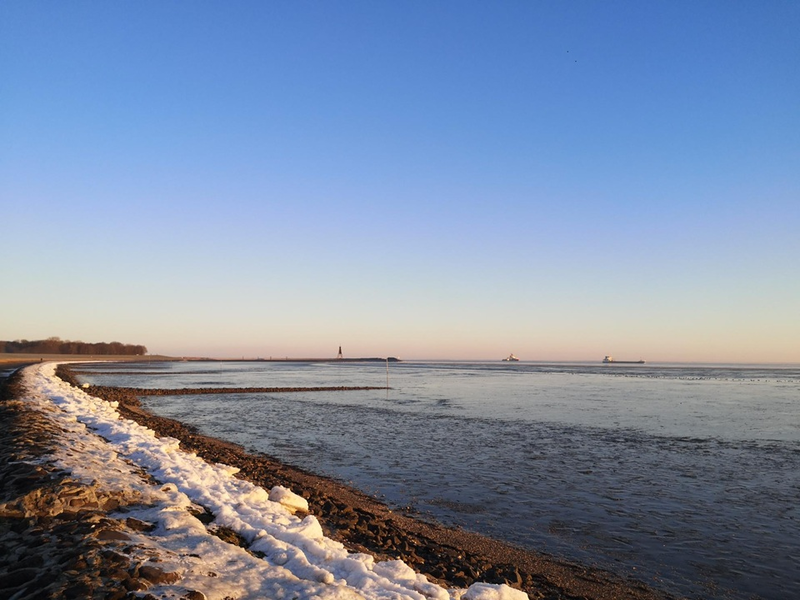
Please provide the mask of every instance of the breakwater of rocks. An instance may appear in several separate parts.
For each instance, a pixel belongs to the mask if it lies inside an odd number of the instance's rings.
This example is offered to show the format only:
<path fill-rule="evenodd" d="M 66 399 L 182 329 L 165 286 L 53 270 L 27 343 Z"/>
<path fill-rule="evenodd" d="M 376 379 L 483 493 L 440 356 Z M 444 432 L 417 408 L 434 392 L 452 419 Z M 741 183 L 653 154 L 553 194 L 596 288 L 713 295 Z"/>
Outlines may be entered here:
<path fill-rule="evenodd" d="M 44 415 L 26 405 L 18 378 L 12 377 L 5 386 L 0 407 L 0 490 L 0 598 L 109 598 L 118 599 L 148 598 L 147 590 L 157 584 L 173 582 L 178 575 L 133 557 L 130 549 L 132 532 L 146 535 L 150 524 L 125 516 L 126 507 L 142 501 L 127 490 L 105 490 L 75 480 L 46 461 L 61 433 Z M 239 476 L 268 489 L 280 484 L 307 498 L 310 512 L 319 518 L 327 535 L 344 543 L 351 550 L 371 553 L 379 559 L 399 559 L 446 587 L 465 587 L 474 582 L 507 583 L 528 593 L 530 598 L 552 600 L 630 598 L 636 600 L 664 599 L 663 595 L 638 582 L 622 579 L 607 573 L 516 548 L 464 531 L 422 521 L 401 510 L 394 511 L 372 498 L 342 484 L 284 464 L 267 457 L 251 455 L 236 445 L 207 437 L 180 422 L 151 415 L 141 408 L 135 389 L 92 387 L 87 391 L 108 401 L 118 401 L 120 414 L 152 429 L 159 435 L 178 438 L 182 447 L 208 460 L 240 468 Z M 221 529 L 215 534 L 229 543 L 245 546 L 234 532 Z M 206 597 L 198 590 L 186 590 L 183 600 L 202 600 Z M 80 384 L 64 366 L 58 370 L 63 380 Z M 199 514 L 198 519 L 211 521 L 214 516 Z"/>
<path fill-rule="evenodd" d="M 129 540 L 126 530 L 146 530 L 150 524 L 124 517 L 125 507 L 142 502 L 136 494 L 125 490 L 104 490 L 96 485 L 83 483 L 74 479 L 47 460 L 62 433 L 49 419 L 26 404 L 18 375 L 12 375 L 7 382 L 0 382 L 0 514 L 0 598 L 23 600 L 50 599 L 76 599 L 133 600 L 153 585 L 174 580 L 176 575 L 133 559 L 126 551 Z M 205 595 L 188 589 L 183 600 L 203 600 Z"/>
<path fill-rule="evenodd" d="M 307 387 L 247 387 L 225 388 L 144 388 L 96 386 L 91 386 L 90 393 L 101 398 L 123 395 L 127 398 L 142 396 L 164 396 L 187 395 L 218 394 L 275 393 L 324 392 L 378 390 L 389 389 L 384 386 L 329 386 Z"/>

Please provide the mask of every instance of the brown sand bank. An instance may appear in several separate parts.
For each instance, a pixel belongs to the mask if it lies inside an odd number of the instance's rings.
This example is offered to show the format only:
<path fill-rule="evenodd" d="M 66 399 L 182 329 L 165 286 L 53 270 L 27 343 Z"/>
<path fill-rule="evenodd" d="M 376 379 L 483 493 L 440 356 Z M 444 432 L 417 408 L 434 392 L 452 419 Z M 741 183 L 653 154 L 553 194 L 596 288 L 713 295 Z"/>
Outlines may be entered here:
<path fill-rule="evenodd" d="M 310 511 L 323 523 L 326 534 L 354 550 L 370 552 L 380 559 L 400 559 L 447 587 L 465 587 L 474 582 L 507 583 L 528 593 L 530 599 L 611 599 L 662 600 L 669 597 L 641 583 L 515 547 L 462 530 L 420 521 L 338 482 L 294 468 L 264 456 L 248 454 L 239 446 L 198 434 L 192 427 L 145 412 L 133 392 L 114 388 L 90 388 L 90 392 L 108 400 L 119 401 L 121 414 L 164 435 L 181 440 L 181 446 L 212 462 L 222 462 L 240 468 L 239 476 L 268 489 L 275 485 L 284 485 L 309 500 Z M 68 511 L 55 518 L 46 516 L 16 520 L 0 513 L 0 556 L 21 558 L 22 566 L 0 558 L 0 581 L 15 583 L 38 574 L 50 582 L 47 594 L 20 596 L 24 598 L 123 598 L 149 586 L 139 567 L 121 564 L 119 555 L 111 552 L 93 532 L 124 499 L 89 499 L 86 511 Z M 44 426 L 34 413 L 8 399 L 1 403 L 0 479 L 5 503 L 9 497 L 40 498 L 64 492 L 65 476 L 15 463 L 15 458 L 45 454 L 54 432 L 36 431 Z M 76 384 L 68 370 L 61 368 L 62 377 Z M 239 543 L 237 536 L 231 532 L 228 542 Z M 109 525 L 105 537 L 113 537 L 114 528 Z M 20 391 L 12 389 L 7 398 Z"/>

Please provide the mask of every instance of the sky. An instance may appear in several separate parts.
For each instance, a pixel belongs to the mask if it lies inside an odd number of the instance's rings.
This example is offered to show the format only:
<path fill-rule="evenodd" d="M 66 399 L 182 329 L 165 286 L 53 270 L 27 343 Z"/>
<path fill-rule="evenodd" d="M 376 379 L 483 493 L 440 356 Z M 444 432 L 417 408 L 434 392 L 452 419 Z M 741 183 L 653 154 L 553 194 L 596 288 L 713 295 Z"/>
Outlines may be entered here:
<path fill-rule="evenodd" d="M 655 362 L 800 362 L 800 8 L 793 1 L 509 1 L 63 2 L 0 2 L 0 282 L 0 340 L 60 338 L 144 344 L 152 354 L 224 357 L 334 357 L 341 344 L 345 356 L 398 356 L 405 359 L 499 359 L 513 352 L 523 360 L 600 360 L 604 355 Z"/>

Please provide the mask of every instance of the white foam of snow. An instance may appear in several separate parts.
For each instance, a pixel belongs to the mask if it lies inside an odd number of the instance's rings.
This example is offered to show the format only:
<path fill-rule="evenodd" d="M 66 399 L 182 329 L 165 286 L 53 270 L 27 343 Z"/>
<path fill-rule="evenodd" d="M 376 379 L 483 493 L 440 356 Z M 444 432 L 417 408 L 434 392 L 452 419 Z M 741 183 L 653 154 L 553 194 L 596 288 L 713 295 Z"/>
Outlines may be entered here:
<path fill-rule="evenodd" d="M 94 481 L 106 489 L 125 489 L 142 497 L 142 507 L 126 514 L 158 525 L 155 531 L 146 535 L 131 533 L 140 556 L 157 556 L 159 569 L 181 573 L 183 579 L 175 586 L 158 586 L 158 590 L 198 589 L 211 600 L 224 597 L 294 599 L 459 600 L 527 600 L 527 595 L 506 585 L 475 584 L 466 590 L 448 590 L 432 583 L 401 561 L 376 562 L 371 555 L 348 552 L 342 544 L 324 536 L 318 519 L 310 514 L 301 519 L 293 514 L 297 509 L 307 511 L 307 501 L 286 488 L 276 487 L 269 494 L 262 488 L 232 476 L 238 470 L 230 466 L 209 464 L 192 453 L 181 450 L 177 439 L 157 437 L 154 431 L 119 416 L 116 403 L 97 399 L 55 377 L 55 362 L 28 367 L 24 372 L 31 402 L 36 403 L 67 432 L 55 457 L 59 467 L 88 483 Z M 187 511 L 193 504 L 208 509 L 215 517 L 213 525 L 227 527 L 243 537 L 251 551 L 264 553 L 261 560 L 236 545 L 229 544 L 210 534 L 204 525 Z M 137 471 L 141 468 L 161 483 L 157 487 L 145 481 Z M 51 410 L 54 403 L 61 411 Z"/>
<path fill-rule="evenodd" d="M 296 494 L 287 488 L 282 486 L 274 486 L 269 493 L 269 500 L 280 503 L 289 510 L 294 513 L 298 511 L 309 512 L 309 506 L 306 499 Z"/>

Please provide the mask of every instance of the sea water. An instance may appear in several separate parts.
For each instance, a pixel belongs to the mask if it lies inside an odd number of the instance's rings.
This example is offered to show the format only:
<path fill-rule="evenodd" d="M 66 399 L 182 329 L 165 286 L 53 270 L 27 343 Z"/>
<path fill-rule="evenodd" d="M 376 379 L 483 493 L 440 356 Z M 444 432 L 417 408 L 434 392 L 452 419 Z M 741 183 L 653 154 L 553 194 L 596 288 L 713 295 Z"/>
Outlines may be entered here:
<path fill-rule="evenodd" d="M 153 388 L 323 386 L 386 386 L 389 390 L 144 397 L 145 404 L 152 412 L 195 425 L 202 431 L 315 472 L 337 478 L 385 500 L 390 505 L 560 557 L 611 570 L 688 598 L 773 599 L 800 598 L 800 368 L 721 365 L 630 365 L 506 363 L 390 363 L 182 362 L 92 367 L 96 374 L 81 376 L 88 383 Z"/>

